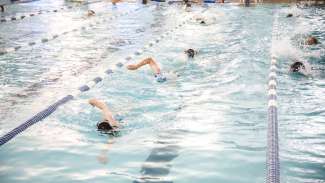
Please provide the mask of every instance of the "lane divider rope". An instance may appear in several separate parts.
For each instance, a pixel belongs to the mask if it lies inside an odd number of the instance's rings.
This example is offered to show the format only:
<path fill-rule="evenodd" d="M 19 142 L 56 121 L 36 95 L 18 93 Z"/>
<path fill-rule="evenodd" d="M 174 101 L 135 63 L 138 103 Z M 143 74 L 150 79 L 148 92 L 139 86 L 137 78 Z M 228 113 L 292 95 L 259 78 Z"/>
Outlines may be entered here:
<path fill-rule="evenodd" d="M 80 94 L 89 90 L 102 81 L 105 77 L 110 75 L 114 73 L 114 70 L 120 69 L 125 65 L 119 61 L 117 64 L 113 65 L 111 69 L 107 69 L 104 73 L 98 74 L 101 75 L 94 78 L 90 81 L 83 85 L 78 88 L 78 90 L 74 90 L 71 94 L 64 97 L 59 100 L 45 109 L 41 111 L 34 116 L 17 127 L 0 138 L 0 146 L 1 146 L 6 143 L 29 127 L 38 122 L 41 121 L 47 117 L 51 114 L 60 106 L 66 103 L 74 98 Z M 132 54 L 123 59 L 127 62 L 126 63 L 130 61 L 135 57 L 141 55 L 144 51 L 144 49 L 149 48 L 153 46 L 157 43 L 164 37 L 170 34 L 178 29 L 178 28 L 183 26 L 187 21 L 192 20 L 194 19 L 192 17 L 187 20 L 182 21 L 182 22 L 172 29 L 159 36 L 140 49 L 136 51 Z"/>
<path fill-rule="evenodd" d="M 29 119 L 25 122 L 20 125 L 5 135 L 0 138 L 0 146 L 4 144 L 13 138 L 17 135 L 25 130 L 34 124 L 44 119 L 54 112 L 58 107 L 64 104 L 73 99 L 73 96 L 71 95 L 67 95 L 45 109 L 41 111 Z"/>
<path fill-rule="evenodd" d="M 65 11 L 73 8 L 73 6 L 67 6 L 63 7 L 51 10 L 42 10 L 26 13 L 21 13 L 17 14 L 14 16 L 9 16 L 1 17 L 0 19 L 0 23 L 10 22 L 12 21 L 23 20 L 27 18 L 34 17 L 38 15 L 40 15 L 48 13 L 55 13 Z M 81 4 L 81 6 L 90 4 L 102 2 L 102 0 L 98 1 L 97 1 L 85 3 Z"/>
<path fill-rule="evenodd" d="M 277 57 L 273 54 L 274 51 L 272 47 L 269 78 L 268 87 L 268 120 L 267 143 L 267 160 L 266 164 L 267 168 L 266 177 L 266 183 L 280 183 L 280 163 L 279 159 L 278 124 L 278 115 L 277 92 Z M 278 29 L 277 16 L 275 18 L 273 25 L 273 29 L 272 42 L 276 41 L 278 37 L 277 33 Z"/>
<path fill-rule="evenodd" d="M 81 31 L 90 30 L 94 28 L 95 24 L 101 24 L 107 22 L 108 20 L 112 20 L 117 18 L 123 16 L 127 15 L 131 13 L 134 13 L 140 10 L 142 8 L 138 8 L 136 9 L 127 11 L 118 15 L 113 16 L 108 18 L 105 18 L 100 21 L 99 20 L 95 21 L 95 23 L 92 22 L 87 25 L 89 26 L 82 26 L 79 28 L 75 28 L 69 31 L 65 31 L 58 34 L 51 35 L 47 37 L 39 39 L 39 40 L 26 43 L 22 45 L 14 46 L 15 47 L 0 48 L 0 56 L 3 55 L 10 53 L 15 52 L 21 49 L 21 48 L 28 47 L 40 44 L 43 44 L 56 39 L 60 37 L 74 32 Z"/>

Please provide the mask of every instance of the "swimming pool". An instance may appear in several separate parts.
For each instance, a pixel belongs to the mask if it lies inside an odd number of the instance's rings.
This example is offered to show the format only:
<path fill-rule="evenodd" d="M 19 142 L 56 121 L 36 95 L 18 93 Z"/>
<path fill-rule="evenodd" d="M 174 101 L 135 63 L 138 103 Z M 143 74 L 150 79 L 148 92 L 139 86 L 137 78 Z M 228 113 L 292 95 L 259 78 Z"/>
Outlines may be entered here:
<path fill-rule="evenodd" d="M 215 16 L 215 23 L 203 27 L 191 21 L 157 44 L 145 50 L 143 54 L 134 58 L 133 62 L 149 56 L 154 57 L 166 72 L 174 76 L 162 84 L 155 82 L 149 69 L 132 72 L 122 69 L 118 69 L 89 91 L 77 96 L 74 100 L 61 107 L 45 120 L 33 126 L 0 149 L 0 178 L 1 182 L 153 182 L 263 182 L 265 178 L 267 115 L 267 98 L 266 87 L 271 52 L 277 53 L 281 62 L 278 87 L 281 175 L 283 182 L 320 182 L 325 180 L 324 173 L 323 137 L 324 121 L 324 83 L 321 73 L 312 79 L 290 76 L 287 72 L 290 56 L 299 54 L 301 58 L 310 58 L 318 65 L 324 50 L 323 43 L 314 49 L 307 48 L 302 52 L 289 37 L 311 31 L 320 33 L 320 41 L 324 43 L 324 24 L 315 20 L 324 21 L 324 10 L 304 10 L 276 5 L 266 5 L 248 8 L 231 5 L 212 5 L 208 7 L 194 7 L 193 12 L 185 12 L 175 5 L 171 6 L 153 4 L 144 7 L 134 4 L 120 4 L 116 8 L 104 3 L 88 5 L 100 15 L 89 19 L 81 18 L 87 9 L 42 15 L 19 23 L 13 22 L 0 27 L 4 44 L 16 44 L 29 41 L 70 26 L 82 26 L 87 21 L 93 21 L 132 9 L 142 8 L 128 16 L 121 16 L 105 24 L 97 25 L 91 30 L 72 33 L 47 43 L 0 57 L 2 71 L 1 80 L 4 88 L 1 92 L 1 111 L 0 134 L 2 135 L 64 94 L 68 94 L 86 81 L 97 76 L 99 72 L 111 67 L 152 39 L 171 29 L 189 16 L 204 10 L 207 16 Z M 114 112 L 123 116 L 123 128 L 119 137 L 108 137 L 96 131 L 96 124 L 101 118 L 100 113 L 87 104 L 87 100 L 94 97 L 105 100 Z M 272 50 L 272 31 L 275 14 L 279 16 L 278 23 L 281 28 L 279 45 Z M 199 50 L 199 55 L 190 61 L 182 52 L 191 47 Z M 284 18 L 286 13 L 293 11 L 301 16 L 290 20 Z M 8 31 L 14 29 L 23 30 L 18 33 Z"/>

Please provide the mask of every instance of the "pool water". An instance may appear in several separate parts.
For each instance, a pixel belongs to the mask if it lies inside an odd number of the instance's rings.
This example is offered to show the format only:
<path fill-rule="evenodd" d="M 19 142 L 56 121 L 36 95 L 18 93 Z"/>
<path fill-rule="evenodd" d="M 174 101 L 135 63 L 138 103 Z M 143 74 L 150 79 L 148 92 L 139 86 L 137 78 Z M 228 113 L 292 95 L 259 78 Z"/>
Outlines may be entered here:
<path fill-rule="evenodd" d="M 280 158 L 281 159 L 282 177 L 284 182 L 324 182 L 325 178 L 324 155 L 324 136 L 325 106 L 323 105 L 325 101 L 325 84 L 324 80 L 325 76 L 324 64 L 325 38 L 324 28 L 325 18 L 325 9 L 321 8 L 306 9 L 288 8 L 283 8 L 278 14 L 284 14 L 290 11 L 297 16 L 291 21 L 285 19 L 278 21 L 281 29 L 278 33 L 280 38 L 274 51 L 279 57 L 280 69 L 278 79 L 279 83 L 278 87 L 279 105 L 280 103 L 279 116 Z M 313 67 L 318 69 L 312 72 L 312 76 L 307 78 L 297 75 L 288 75 L 288 65 L 295 59 L 307 61 Z M 303 40 L 303 37 L 310 34 L 316 36 L 319 40 L 321 44 L 314 46 L 303 46 L 299 44 L 299 40 Z"/>
<path fill-rule="evenodd" d="M 325 182 L 324 153 L 324 90 L 324 74 L 321 70 L 309 78 L 289 75 L 288 67 L 293 59 L 309 59 L 312 65 L 324 66 L 324 9 L 298 9 L 294 7 L 279 5 L 263 5 L 247 8 L 230 4 L 195 7 L 189 13 L 176 5 L 168 6 L 153 3 L 147 6 L 123 3 L 115 7 L 103 2 L 89 5 L 76 11 L 42 15 L 25 21 L 0 24 L 1 46 L 23 43 L 66 28 L 82 26 L 85 22 L 97 20 L 132 9 L 142 8 L 128 16 L 122 16 L 105 24 L 95 26 L 93 30 L 75 32 L 50 42 L 0 57 L 1 71 L 1 109 L 0 134 L 4 134 L 63 95 L 68 94 L 103 71 L 119 62 L 124 62 L 125 57 L 184 20 L 203 11 L 205 16 L 214 17 L 211 24 L 201 25 L 194 21 L 189 21 L 181 28 L 131 61 L 133 63 L 147 57 L 152 57 L 157 61 L 168 78 L 166 83 L 157 83 L 148 67 L 135 71 L 128 71 L 124 68 L 118 69 L 89 91 L 79 95 L 72 101 L 61 107 L 49 117 L 25 131 L 0 149 L 0 182 L 181 182 L 188 183 L 201 182 L 246 183 L 265 182 L 267 118 L 267 95 L 266 91 L 271 53 L 277 54 L 280 60 L 278 81 L 281 176 L 282 182 Z M 123 116 L 121 133 L 116 137 L 99 133 L 96 129 L 96 123 L 101 120 L 101 113 L 87 103 L 90 98 L 97 98 L 105 101 L 114 113 Z M 316 34 L 322 43 L 314 47 L 301 47 L 295 40 L 306 34 Z M 195 48 L 200 53 L 193 59 L 188 59 L 183 52 L 189 48 Z M 83 17 L 87 9 L 95 9 L 98 15 L 89 19 Z M 273 22 L 276 18 L 279 25 L 278 39 L 273 38 Z M 285 16 L 290 11 L 300 16 L 288 20 Z M 46 2 L 33 2 L 43 8 L 51 8 Z M 58 2 L 54 7 L 65 5 Z M 14 32 L 8 30 L 22 30 Z"/>

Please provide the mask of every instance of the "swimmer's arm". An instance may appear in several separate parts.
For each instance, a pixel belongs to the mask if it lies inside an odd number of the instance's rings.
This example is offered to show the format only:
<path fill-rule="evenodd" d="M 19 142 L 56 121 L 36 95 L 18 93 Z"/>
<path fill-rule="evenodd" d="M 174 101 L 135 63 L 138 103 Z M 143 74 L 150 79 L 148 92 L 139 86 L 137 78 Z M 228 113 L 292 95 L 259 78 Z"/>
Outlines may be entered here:
<path fill-rule="evenodd" d="M 90 99 L 89 101 L 89 105 L 90 103 L 91 105 L 96 107 L 102 110 L 102 113 L 105 120 L 109 121 L 112 126 L 114 126 L 118 127 L 119 125 L 117 121 L 116 120 L 115 121 L 111 112 L 106 104 L 96 99 Z"/>
<path fill-rule="evenodd" d="M 137 64 L 128 65 L 127 68 L 130 70 L 136 70 L 141 67 L 148 64 L 151 68 L 155 74 L 159 74 L 161 72 L 160 69 L 160 68 L 156 62 L 151 58 L 148 58 L 143 60 Z"/>
<path fill-rule="evenodd" d="M 161 71 L 160 72 L 160 67 L 158 65 L 152 58 L 148 58 L 149 65 L 155 74 L 159 74 Z"/>
<path fill-rule="evenodd" d="M 108 160 L 107 156 L 108 156 L 107 154 L 110 149 L 111 149 L 114 142 L 115 142 L 114 139 L 109 138 L 106 145 L 105 143 L 101 152 L 98 156 L 97 158 L 99 162 L 104 163 L 102 164 L 107 164 Z"/>

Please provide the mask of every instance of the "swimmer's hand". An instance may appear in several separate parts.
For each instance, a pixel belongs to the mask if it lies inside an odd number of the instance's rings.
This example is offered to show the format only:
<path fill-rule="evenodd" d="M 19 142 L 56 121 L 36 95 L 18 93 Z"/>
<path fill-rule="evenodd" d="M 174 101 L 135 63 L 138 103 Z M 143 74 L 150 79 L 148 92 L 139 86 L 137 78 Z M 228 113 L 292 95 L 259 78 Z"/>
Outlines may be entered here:
<path fill-rule="evenodd" d="M 96 103 L 98 103 L 97 99 L 91 99 L 87 102 L 94 107 Z"/>
<path fill-rule="evenodd" d="M 103 164 L 107 164 L 108 163 L 108 159 L 106 155 L 102 154 L 101 154 L 97 156 L 97 160 L 101 163 Z"/>

